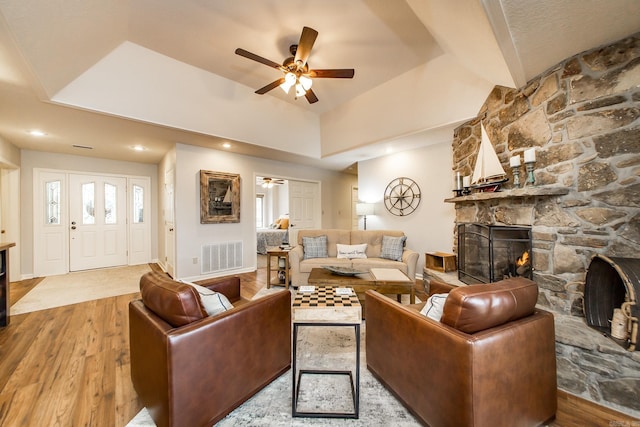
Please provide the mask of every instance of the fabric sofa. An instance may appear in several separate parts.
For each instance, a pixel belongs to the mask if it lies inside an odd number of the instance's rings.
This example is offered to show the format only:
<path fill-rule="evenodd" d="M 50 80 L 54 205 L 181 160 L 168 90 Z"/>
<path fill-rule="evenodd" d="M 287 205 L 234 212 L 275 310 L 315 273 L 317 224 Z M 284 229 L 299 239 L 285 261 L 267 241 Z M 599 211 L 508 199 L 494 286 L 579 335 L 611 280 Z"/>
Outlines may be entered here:
<path fill-rule="evenodd" d="M 399 261 L 382 257 L 383 243 L 384 236 L 395 238 L 406 236 L 402 231 L 392 230 L 362 230 L 320 229 L 316 230 L 302 229 L 297 231 L 296 245 L 289 253 L 289 261 L 291 269 L 291 281 L 294 286 L 306 285 L 312 268 L 320 268 L 328 265 L 367 270 L 371 268 L 397 268 L 407 275 L 410 279 L 415 279 L 417 261 L 419 254 L 411 249 L 403 248 Z M 321 257 L 309 258 L 305 256 L 304 238 L 327 236 L 327 257 Z M 338 245 L 357 245 L 366 244 L 366 258 L 338 258 Z"/>
<path fill-rule="evenodd" d="M 554 319 L 551 313 L 535 308 L 538 291 L 537 285 L 528 279 L 516 278 L 490 284 L 455 287 L 434 281 L 431 282 L 431 294 L 447 293 L 440 321 L 433 320 L 422 314 L 414 307 L 401 304 L 372 290 L 366 292 L 366 356 L 368 369 L 416 416 L 427 425 L 442 427 L 488 426 L 499 427 L 538 426 L 555 417 L 557 401 Z"/>
<path fill-rule="evenodd" d="M 143 275 L 140 281 L 142 299 L 132 301 L 129 306 L 131 365 L 131 379 L 139 397 L 158 427 L 173 426 L 211 426 L 290 368 L 291 362 L 291 293 L 285 290 L 271 293 L 257 300 L 245 301 L 240 296 L 240 281 L 238 277 L 207 280 L 199 284 L 224 295 L 234 307 L 217 315 L 207 315 L 201 295 L 192 286 L 172 280 L 165 274 L 152 272 Z"/>

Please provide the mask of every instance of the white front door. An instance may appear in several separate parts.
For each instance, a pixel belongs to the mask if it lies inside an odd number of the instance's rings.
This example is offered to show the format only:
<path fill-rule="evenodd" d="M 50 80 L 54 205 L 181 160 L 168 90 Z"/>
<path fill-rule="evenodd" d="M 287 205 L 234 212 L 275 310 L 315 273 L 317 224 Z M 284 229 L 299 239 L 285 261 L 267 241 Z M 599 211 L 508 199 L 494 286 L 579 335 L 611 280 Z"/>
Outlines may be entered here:
<path fill-rule="evenodd" d="M 126 183 L 126 178 L 111 176 L 69 174 L 69 270 L 74 271 L 123 265 L 127 265 Z"/>

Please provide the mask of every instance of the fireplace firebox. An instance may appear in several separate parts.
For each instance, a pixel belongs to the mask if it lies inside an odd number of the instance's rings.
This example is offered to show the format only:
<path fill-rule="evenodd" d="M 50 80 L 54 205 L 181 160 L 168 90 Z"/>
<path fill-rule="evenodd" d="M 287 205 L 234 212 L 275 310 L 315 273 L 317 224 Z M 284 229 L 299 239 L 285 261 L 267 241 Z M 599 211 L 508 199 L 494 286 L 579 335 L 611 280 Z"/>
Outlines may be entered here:
<path fill-rule="evenodd" d="M 524 277 L 532 279 L 532 236 L 530 227 L 488 225 L 473 223 L 458 223 L 458 279 L 466 284 L 481 283 L 490 283 L 510 277 Z"/>
<path fill-rule="evenodd" d="M 613 339 L 617 343 L 630 351 L 640 350 L 637 343 L 640 336 L 639 326 L 640 312 L 640 305 L 637 300 L 640 293 L 640 259 L 632 258 L 612 257 L 596 254 L 592 259 L 586 275 L 584 294 L 584 301 L 585 317 L 588 325 Z"/>

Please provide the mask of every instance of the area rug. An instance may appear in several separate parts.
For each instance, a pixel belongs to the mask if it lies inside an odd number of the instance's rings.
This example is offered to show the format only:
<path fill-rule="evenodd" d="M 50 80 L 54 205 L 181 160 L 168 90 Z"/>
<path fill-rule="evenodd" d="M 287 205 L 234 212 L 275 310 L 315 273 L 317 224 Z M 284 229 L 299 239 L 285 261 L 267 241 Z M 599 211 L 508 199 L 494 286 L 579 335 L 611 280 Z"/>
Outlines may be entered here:
<path fill-rule="evenodd" d="M 142 265 L 108 268 L 84 271 L 46 277 L 37 285 L 10 308 L 11 315 L 15 315 L 104 298 L 138 292 L 140 277 L 151 269 L 147 263 Z"/>
<path fill-rule="evenodd" d="M 401 403 L 374 378 L 366 368 L 365 339 L 364 321 L 361 331 L 360 384 L 359 419 L 307 418 L 292 418 L 291 388 L 292 372 L 288 371 L 231 413 L 215 425 L 220 427 L 243 426 L 295 427 L 312 425 L 323 426 L 391 426 L 405 427 L 421 425 Z M 297 368 L 308 369 L 326 369 L 353 370 L 355 379 L 355 340 L 353 327 L 300 327 L 299 334 Z M 299 410 L 318 411 L 353 411 L 353 406 L 350 400 L 350 385 L 346 376 L 339 377 L 319 375 L 305 376 L 300 391 Z M 143 409 L 126 427 L 151 427 L 156 426 L 147 411 Z"/>

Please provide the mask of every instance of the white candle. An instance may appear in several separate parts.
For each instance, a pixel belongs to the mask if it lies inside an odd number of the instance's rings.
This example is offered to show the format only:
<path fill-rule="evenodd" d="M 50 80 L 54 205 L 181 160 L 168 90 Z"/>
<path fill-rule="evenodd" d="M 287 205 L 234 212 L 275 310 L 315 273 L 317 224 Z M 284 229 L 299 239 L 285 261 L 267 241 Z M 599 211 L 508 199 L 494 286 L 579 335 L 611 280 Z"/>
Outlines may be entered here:
<path fill-rule="evenodd" d="M 463 179 L 463 187 L 467 188 L 470 187 L 470 176 L 464 176 Z"/>
<path fill-rule="evenodd" d="M 460 172 L 457 172 L 456 174 L 455 189 L 458 190 L 462 189 L 462 184 Z"/>
<path fill-rule="evenodd" d="M 518 155 L 510 158 L 510 166 L 512 167 L 516 167 L 520 166 L 520 156 Z"/>
<path fill-rule="evenodd" d="M 527 163 L 531 163 L 536 161 L 535 148 L 531 148 L 529 149 L 524 151 L 524 162 Z"/>

